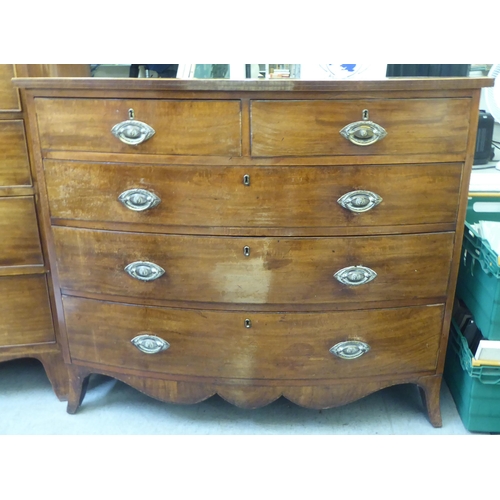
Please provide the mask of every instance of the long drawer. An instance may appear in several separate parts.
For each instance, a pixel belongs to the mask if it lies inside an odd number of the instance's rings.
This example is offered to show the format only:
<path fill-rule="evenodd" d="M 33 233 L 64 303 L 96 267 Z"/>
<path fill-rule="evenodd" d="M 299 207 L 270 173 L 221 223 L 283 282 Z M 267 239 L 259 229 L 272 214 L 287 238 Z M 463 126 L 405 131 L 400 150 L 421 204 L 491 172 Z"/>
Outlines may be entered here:
<path fill-rule="evenodd" d="M 47 285 L 45 275 L 22 275 L 18 276 L 8 276 L 0 277 L 0 347 L 51 342 L 55 341 L 49 302 Z"/>
<path fill-rule="evenodd" d="M 0 198 L 0 266 L 43 265 L 43 260 L 41 248 L 34 202 L 33 197 L 18 197 Z"/>
<path fill-rule="evenodd" d="M 458 200 L 456 196 L 460 184 L 462 168 L 461 164 L 387 166 L 297 167 L 216 167 L 194 166 L 159 166 L 53 161 L 46 160 L 44 164 L 51 214 L 53 218 L 100 221 L 207 227 L 288 227 L 303 228 L 336 226 L 353 227 L 456 222 Z M 339 201 L 343 196 L 347 198 L 343 207 Z"/>
<path fill-rule="evenodd" d="M 241 113 L 239 100 L 158 100 L 144 99 L 140 100 L 126 99 L 62 99 L 36 98 L 36 109 L 42 150 L 88 151 L 97 152 L 184 155 L 224 155 L 239 156 L 241 152 Z M 131 123 L 129 110 L 133 110 L 134 121 L 145 123 L 154 130 L 154 135 L 140 144 L 132 145 L 123 142 L 112 133 L 112 129 L 123 122 L 122 131 L 125 136 L 133 140 L 141 136 L 138 126 Z"/>
<path fill-rule="evenodd" d="M 59 275 L 61 287 L 66 290 L 168 300 L 225 303 L 274 304 L 309 304 L 362 302 L 422 298 L 442 298 L 446 295 L 454 237 L 454 233 L 436 233 L 419 235 L 331 238 L 280 238 L 210 237 L 167 235 L 98 231 L 63 227 L 53 227 Z M 159 274 L 146 268 L 151 264 L 161 267 Z M 124 270 L 130 264 L 137 277 L 132 277 Z M 333 276 L 342 271 L 346 285 Z M 361 284 L 371 272 L 375 273 L 371 280 Z M 141 278 L 157 278 L 144 282 Z"/>
<path fill-rule="evenodd" d="M 134 306 L 64 296 L 63 301 L 71 359 L 128 369 L 179 375 L 249 379 L 337 379 L 429 371 L 435 369 L 440 339 L 443 306 L 433 306 L 365 311 L 314 313 L 255 313 L 200 311 Z M 331 348 L 345 341 L 363 342 L 351 347 L 351 351 L 342 349 L 344 355 L 361 354 L 353 359 L 341 358 L 331 352 Z M 154 338 L 137 339 L 138 347 L 131 341 L 143 335 Z M 146 350 L 164 349 L 152 354 Z M 251 328 L 247 328 L 245 322 L 251 320 Z M 158 337 L 169 345 L 161 345 Z"/>
<path fill-rule="evenodd" d="M 360 155 L 414 154 L 427 153 L 465 153 L 466 148 L 471 103 L 469 99 L 385 99 L 286 101 L 256 100 L 251 103 L 251 119 L 252 155 L 257 157 L 272 156 Z M 372 121 L 383 128 L 388 135 L 373 144 L 360 146 L 354 144 L 340 135 L 340 131 L 349 124 L 364 120 L 363 110 L 368 110 L 367 121 Z"/>
<path fill-rule="evenodd" d="M 21 120 L 5 120 L 0 122 L 0 186 L 31 185 L 31 180 L 24 128 L 24 122 Z"/>

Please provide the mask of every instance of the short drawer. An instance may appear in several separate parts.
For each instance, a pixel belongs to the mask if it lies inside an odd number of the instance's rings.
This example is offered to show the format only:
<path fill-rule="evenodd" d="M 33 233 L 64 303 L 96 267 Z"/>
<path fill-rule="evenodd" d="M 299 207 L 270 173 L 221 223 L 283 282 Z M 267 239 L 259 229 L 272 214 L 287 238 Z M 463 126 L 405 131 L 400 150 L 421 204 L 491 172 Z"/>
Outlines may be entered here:
<path fill-rule="evenodd" d="M 467 140 L 471 101 L 464 98 L 450 99 L 370 99 L 348 100 L 286 101 L 253 101 L 251 105 L 251 119 L 252 155 L 258 157 L 275 156 L 367 155 L 388 155 L 433 153 L 438 154 L 457 153 L 465 155 Z M 340 131 L 349 124 L 364 120 L 363 110 L 368 110 L 368 119 L 383 128 L 387 135 L 371 145 L 355 145 L 341 135 Z"/>
<path fill-rule="evenodd" d="M 275 238 L 183 236 L 99 231 L 61 227 L 53 227 L 61 288 L 67 290 L 164 300 L 224 303 L 272 304 L 317 304 L 363 302 L 423 298 L 442 299 L 446 296 L 454 236 L 453 232 L 417 235 L 333 238 Z M 130 275 L 124 270 L 128 265 L 145 261 L 162 269 L 156 274 L 152 274 L 141 264 L 135 265 L 136 273 L 144 278 L 156 277 L 148 282 Z M 363 265 L 377 275 L 363 284 L 358 281 L 371 271 L 358 268 L 345 271 L 349 276 L 349 283 L 343 283 L 333 276 L 342 269 Z"/>
<path fill-rule="evenodd" d="M 51 214 L 53 218 L 175 226 L 224 227 L 302 228 L 339 227 L 387 226 L 409 224 L 454 223 L 457 215 L 458 197 L 462 168 L 461 164 L 384 166 L 248 167 L 162 166 L 94 163 L 45 160 L 44 164 Z M 341 197 L 352 197 L 351 203 L 340 204 Z"/>
<path fill-rule="evenodd" d="M 12 276 L 0 277 L 0 347 L 54 342 L 55 340 L 46 280 L 45 275 L 23 275 L 19 276 Z"/>
<path fill-rule="evenodd" d="M 35 207 L 33 197 L 18 197 L 0 198 L 0 266 L 41 265 L 43 261 Z"/>
<path fill-rule="evenodd" d="M 179 155 L 226 155 L 239 156 L 241 152 L 241 122 L 240 100 L 160 100 L 146 99 L 138 100 L 116 99 L 60 99 L 36 98 L 36 109 L 42 150 L 54 150 L 119 153 L 133 153 Z M 117 125 L 123 123 L 127 136 L 137 139 L 138 128 L 131 123 L 129 110 L 133 110 L 134 121 L 139 121 L 146 124 L 154 130 L 154 135 L 140 144 L 132 145 L 123 142 L 110 131 Z"/>
<path fill-rule="evenodd" d="M 364 311 L 316 313 L 278 313 L 198 311 L 126 305 L 65 296 L 63 302 L 70 352 L 73 361 L 82 361 L 126 369 L 175 375 L 245 379 L 343 379 L 431 371 L 435 369 L 440 339 L 443 310 L 443 306 L 405 308 Z M 350 350 L 343 350 L 343 355 L 361 354 L 356 358 L 346 359 L 330 352 L 330 348 L 347 341 L 356 342 Z M 153 353 L 147 352 L 150 347 L 154 350 L 163 349 Z M 252 321 L 249 329 L 246 319 Z"/>
<path fill-rule="evenodd" d="M 11 80 L 15 76 L 14 65 L 10 64 L 0 64 L 0 111 L 19 111 L 20 109 L 19 95 L 17 90 L 13 86 Z"/>
<path fill-rule="evenodd" d="M 8 186 L 31 185 L 31 179 L 24 127 L 24 122 L 21 120 L 6 120 L 0 122 L 0 186 Z"/>

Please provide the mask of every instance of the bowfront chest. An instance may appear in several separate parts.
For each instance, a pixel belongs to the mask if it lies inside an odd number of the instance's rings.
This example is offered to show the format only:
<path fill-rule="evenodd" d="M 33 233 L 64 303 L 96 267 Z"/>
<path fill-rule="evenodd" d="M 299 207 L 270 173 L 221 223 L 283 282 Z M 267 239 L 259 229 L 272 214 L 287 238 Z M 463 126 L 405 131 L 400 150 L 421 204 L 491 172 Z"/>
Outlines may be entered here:
<path fill-rule="evenodd" d="M 432 425 L 441 426 L 439 397 L 476 133 L 480 88 L 492 84 L 491 79 L 386 80 L 374 82 L 115 80 L 85 79 L 18 79 L 16 84 L 25 89 L 40 189 L 41 207 L 54 283 L 58 333 L 71 376 L 68 412 L 75 413 L 82 400 L 90 373 L 108 374 L 160 400 L 193 404 L 216 394 L 245 409 L 263 406 L 282 396 L 309 409 L 342 405 L 390 385 L 410 383 L 420 386 Z"/>

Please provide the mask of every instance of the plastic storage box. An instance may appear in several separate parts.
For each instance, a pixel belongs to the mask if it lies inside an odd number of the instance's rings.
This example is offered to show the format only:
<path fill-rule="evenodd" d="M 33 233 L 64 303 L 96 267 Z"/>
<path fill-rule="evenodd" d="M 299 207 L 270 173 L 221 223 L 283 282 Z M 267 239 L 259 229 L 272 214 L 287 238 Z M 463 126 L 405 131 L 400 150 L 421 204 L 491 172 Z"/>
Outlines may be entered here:
<path fill-rule="evenodd" d="M 491 340 L 500 340 L 500 261 L 499 256 L 490 246 L 488 242 L 483 240 L 472 227 L 474 223 L 484 220 L 500 222 L 500 197 L 478 197 L 470 197 L 467 211 L 462 250 L 462 255 L 456 291 L 456 296 L 462 300 L 467 305 L 484 337 Z"/>
<path fill-rule="evenodd" d="M 478 366 L 472 366 L 473 355 L 464 337 L 458 328 L 456 322 L 452 321 L 444 373 L 444 377 L 453 397 L 464 426 L 471 432 L 478 432 L 495 433 L 500 432 L 500 367 Z"/>

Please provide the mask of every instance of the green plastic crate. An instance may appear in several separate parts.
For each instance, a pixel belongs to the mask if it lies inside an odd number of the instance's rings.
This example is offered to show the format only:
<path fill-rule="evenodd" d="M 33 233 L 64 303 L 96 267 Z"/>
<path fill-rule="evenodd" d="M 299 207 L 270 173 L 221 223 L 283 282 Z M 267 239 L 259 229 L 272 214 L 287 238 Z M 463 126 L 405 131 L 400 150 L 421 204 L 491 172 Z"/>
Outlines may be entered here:
<path fill-rule="evenodd" d="M 484 337 L 491 340 L 500 340 L 500 264 L 499 255 L 492 250 L 488 242 L 483 240 L 472 227 L 473 223 L 483 220 L 500 221 L 500 211 L 487 210 L 480 212 L 473 209 L 479 203 L 488 203 L 500 210 L 500 198 L 489 198 L 473 197 L 469 202 L 467 212 L 462 249 L 462 256 L 457 284 L 456 295 L 467 305 Z"/>
<path fill-rule="evenodd" d="M 468 346 L 467 342 L 459 330 L 457 324 L 452 320 L 445 366 L 444 377 L 452 395 L 463 423 L 470 432 L 500 433 L 500 367 L 489 367 L 485 366 L 473 367 L 472 362 L 473 355 Z"/>
<path fill-rule="evenodd" d="M 479 220 L 490 220 L 500 222 L 500 212 L 491 209 L 491 203 L 496 204 L 500 202 L 500 196 L 487 195 L 483 195 L 476 193 L 469 196 L 466 214 L 466 221 L 472 224 L 481 221 Z M 487 218 L 484 219 L 484 214 L 487 214 Z"/>

